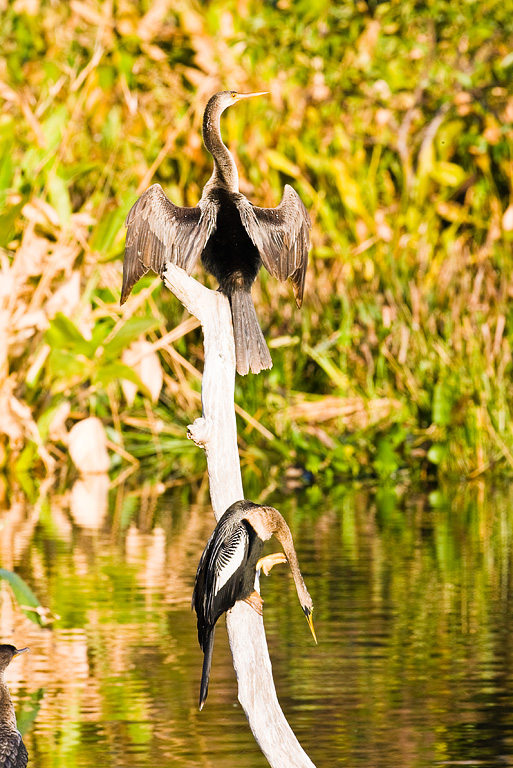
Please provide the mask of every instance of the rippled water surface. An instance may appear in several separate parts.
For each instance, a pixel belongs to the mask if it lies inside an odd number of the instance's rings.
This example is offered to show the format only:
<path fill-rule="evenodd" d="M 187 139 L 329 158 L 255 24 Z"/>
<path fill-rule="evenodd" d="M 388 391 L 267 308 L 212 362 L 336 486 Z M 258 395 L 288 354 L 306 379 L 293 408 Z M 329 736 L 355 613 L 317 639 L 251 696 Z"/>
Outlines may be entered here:
<path fill-rule="evenodd" d="M 313 644 L 287 567 L 279 566 L 263 581 L 264 617 L 279 700 L 296 734 L 317 766 L 504 766 L 513 765 L 512 494 L 478 487 L 415 496 L 399 491 L 349 489 L 331 497 L 311 492 L 285 498 L 266 498 L 283 512 L 292 529 L 305 580 L 314 599 L 318 647 Z M 38 768 L 186 766 L 263 768 L 267 763 L 255 743 L 239 704 L 223 619 L 217 633 L 208 703 L 200 714 L 197 703 L 202 661 L 190 601 L 196 565 L 214 522 L 209 508 L 197 503 L 188 488 L 159 497 L 112 490 L 106 498 L 100 480 L 97 486 L 77 485 L 70 493 L 43 498 L 30 505 L 20 499 L 1 512 L 1 565 L 22 575 L 44 605 L 61 618 L 46 628 L 37 627 L 19 608 L 5 582 L 0 583 L 2 641 L 32 648 L 9 667 L 8 680 L 32 764 Z"/>

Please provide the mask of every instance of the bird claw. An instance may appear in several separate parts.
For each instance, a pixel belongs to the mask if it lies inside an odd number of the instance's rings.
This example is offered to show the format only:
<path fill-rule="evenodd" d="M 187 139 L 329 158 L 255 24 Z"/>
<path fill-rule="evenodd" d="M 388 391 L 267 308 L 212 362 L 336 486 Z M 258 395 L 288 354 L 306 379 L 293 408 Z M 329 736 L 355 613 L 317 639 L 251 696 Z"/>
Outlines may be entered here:
<path fill-rule="evenodd" d="M 264 602 L 261 596 L 254 590 L 248 597 L 243 600 L 249 605 L 261 616 L 263 615 L 263 604 Z"/>
<path fill-rule="evenodd" d="M 256 565 L 256 570 L 262 569 L 265 575 L 268 576 L 271 570 L 275 565 L 287 562 L 286 556 L 281 552 L 277 552 L 264 557 L 259 559 Z"/>

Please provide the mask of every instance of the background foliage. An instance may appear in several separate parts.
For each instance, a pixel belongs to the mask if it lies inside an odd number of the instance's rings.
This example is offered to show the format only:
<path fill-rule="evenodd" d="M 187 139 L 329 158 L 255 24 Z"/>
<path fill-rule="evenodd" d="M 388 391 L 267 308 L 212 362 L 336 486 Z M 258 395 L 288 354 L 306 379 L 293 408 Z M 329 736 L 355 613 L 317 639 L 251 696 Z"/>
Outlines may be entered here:
<path fill-rule="evenodd" d="M 500 0 L 365 3 L 214 1 L 209 3 L 72 0 L 69 4 L 20 0 L 4 4 L 0 34 L 0 101 L 0 430 L 8 439 L 0 451 L 0 467 L 19 476 L 68 471 L 67 441 L 72 424 L 94 414 L 105 426 L 113 469 L 121 478 L 142 464 L 169 484 L 203 474 L 203 455 L 185 440 L 185 426 L 198 415 L 202 344 L 197 324 L 153 276 L 144 279 L 124 307 L 119 307 L 125 216 L 131 204 L 152 181 L 159 181 L 176 204 L 195 205 L 212 166 L 201 140 L 201 116 L 208 97 L 218 89 L 269 90 L 269 96 L 237 106 L 223 117 L 223 135 L 239 165 L 242 191 L 257 205 L 277 205 L 285 182 L 292 183 L 311 211 L 313 244 L 304 309 L 295 311 L 290 289 L 263 275 L 254 291 L 260 321 L 272 348 L 274 366 L 271 373 L 237 379 L 240 444 L 248 484 L 279 483 L 284 465 L 301 467 L 293 483 L 316 478 L 329 485 L 342 476 L 391 478 L 405 468 L 422 477 L 454 474 L 473 478 L 491 469 L 510 472 L 513 466 L 511 370 L 512 311 L 513 169 L 513 20 Z"/>

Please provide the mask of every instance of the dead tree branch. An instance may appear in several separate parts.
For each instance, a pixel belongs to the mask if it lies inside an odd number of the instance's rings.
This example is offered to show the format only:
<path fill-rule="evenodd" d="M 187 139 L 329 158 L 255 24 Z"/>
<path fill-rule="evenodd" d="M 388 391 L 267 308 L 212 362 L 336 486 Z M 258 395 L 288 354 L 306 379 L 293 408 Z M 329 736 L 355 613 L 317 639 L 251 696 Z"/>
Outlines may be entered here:
<path fill-rule="evenodd" d="M 239 461 L 234 403 L 235 357 L 231 312 L 228 300 L 223 294 L 206 288 L 175 265 L 168 264 L 164 277 L 165 284 L 191 313 L 199 319 L 203 328 L 205 360 L 202 384 L 202 415 L 188 429 L 188 436 L 206 452 L 212 506 L 217 520 L 232 503 L 244 498 Z M 245 712 L 254 736 L 272 768 L 316 768 L 297 740 L 282 711 L 277 698 L 262 618 L 244 602 L 237 602 L 227 615 L 227 628 L 238 684 L 238 698 Z"/>

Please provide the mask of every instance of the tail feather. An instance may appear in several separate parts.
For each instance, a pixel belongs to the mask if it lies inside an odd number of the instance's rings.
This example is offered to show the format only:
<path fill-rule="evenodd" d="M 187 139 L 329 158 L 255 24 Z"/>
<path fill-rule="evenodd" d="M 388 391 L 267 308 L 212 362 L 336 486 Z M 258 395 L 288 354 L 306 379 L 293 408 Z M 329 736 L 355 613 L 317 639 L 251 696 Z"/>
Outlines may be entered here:
<path fill-rule="evenodd" d="M 264 369 L 271 369 L 272 361 L 270 353 L 260 327 L 253 302 L 249 291 L 238 290 L 232 293 L 230 297 L 234 335 L 237 373 L 245 376 L 251 369 L 251 373 L 258 373 Z"/>
<path fill-rule="evenodd" d="M 207 698 L 210 672 L 211 667 L 214 643 L 215 625 L 204 642 L 204 657 L 201 682 L 200 688 L 199 709 L 202 709 Z"/>

